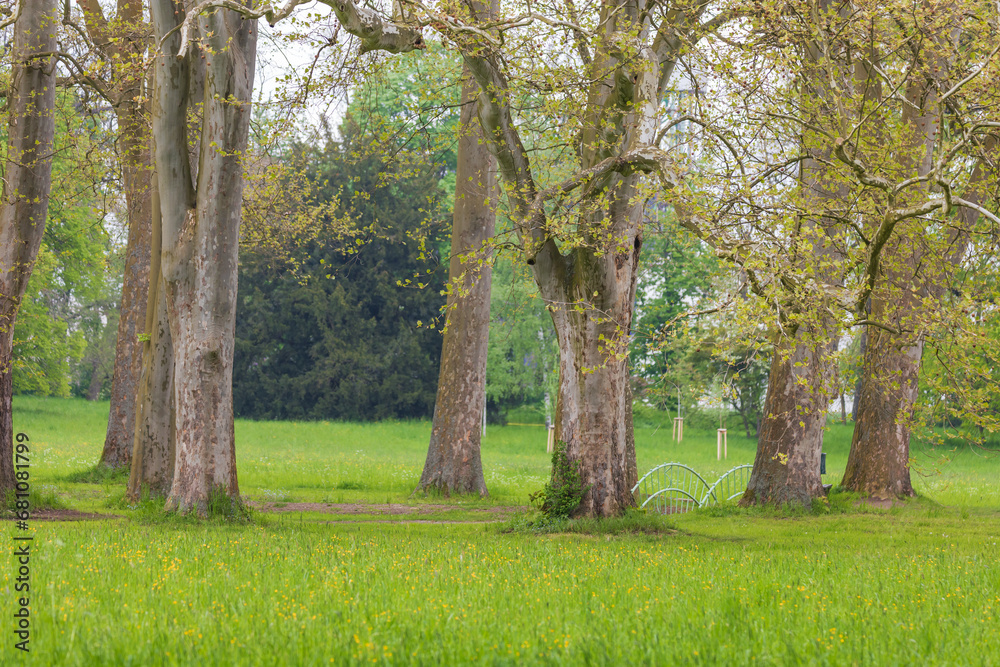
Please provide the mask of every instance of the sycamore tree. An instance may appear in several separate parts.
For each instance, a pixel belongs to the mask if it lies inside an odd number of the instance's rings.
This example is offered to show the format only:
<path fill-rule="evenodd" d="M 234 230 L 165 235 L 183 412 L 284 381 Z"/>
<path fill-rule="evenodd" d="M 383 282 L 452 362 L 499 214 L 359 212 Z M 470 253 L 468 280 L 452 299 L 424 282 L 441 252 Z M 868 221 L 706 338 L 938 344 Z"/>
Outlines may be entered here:
<path fill-rule="evenodd" d="M 13 27 L 13 41 L 10 83 L 6 93 L 8 112 L 6 153 L 3 162 L 3 198 L 0 204 L 0 492 L 11 490 L 15 484 L 15 473 L 13 465 L 14 443 L 12 416 L 12 351 L 15 323 L 43 238 L 51 185 L 52 153 L 55 132 L 56 68 L 51 55 L 55 50 L 57 13 L 56 0 L 33 0 L 5 5 L 3 28 Z"/>
<path fill-rule="evenodd" d="M 630 491 L 637 478 L 627 358 L 645 206 L 655 180 L 646 177 L 653 171 L 670 180 L 672 156 L 658 147 L 663 100 L 682 54 L 702 33 L 716 28 L 724 17 L 706 18 L 707 4 L 695 2 L 641 3 L 630 0 L 610 0 L 579 8 L 572 3 L 544 8 L 528 4 L 488 8 L 480 4 L 401 2 L 385 13 L 347 0 L 326 1 L 347 33 L 356 36 L 362 51 L 406 52 L 425 48 L 422 30 L 432 26 L 460 56 L 479 89 L 476 114 L 495 162 L 507 209 L 516 222 L 521 255 L 531 269 L 555 326 L 560 356 L 560 378 L 556 415 L 556 439 L 565 443 L 568 458 L 578 462 L 586 492 L 577 514 L 609 517 L 635 504 Z M 240 10 L 233 1 L 209 0 L 201 5 L 234 7 L 245 16 L 264 16 L 271 24 L 291 14 L 304 0 L 290 0 L 278 9 L 268 5 L 255 10 Z"/>
<path fill-rule="evenodd" d="M 987 202 L 995 197 L 994 148 L 999 118 L 995 90 L 997 16 L 994 7 L 930 2 L 918 9 L 899 3 L 833 3 L 820 0 L 802 5 L 754 4 L 703 50 L 698 66 L 720 95 L 700 109 L 699 121 L 708 128 L 717 151 L 714 201 L 709 206 L 689 196 L 684 206 L 686 226 L 717 249 L 718 254 L 739 264 L 756 299 L 747 303 L 746 316 L 769 323 L 775 349 L 757 458 L 744 503 L 808 502 L 821 493 L 818 466 L 825 416 L 835 384 L 834 355 L 845 327 L 867 328 L 857 424 L 844 485 L 877 496 L 909 494 L 909 428 L 923 343 L 950 308 L 945 287 L 972 245 L 988 253 L 987 244 L 968 243 L 997 220 Z"/>
<path fill-rule="evenodd" d="M 231 9 L 206 8 L 193 1 L 151 0 L 150 13 L 158 49 L 153 61 L 152 131 L 156 180 L 153 196 L 152 279 L 146 319 L 150 341 L 139 396 L 136 439 L 129 490 L 136 497 L 144 486 L 167 494 L 167 508 L 204 512 L 213 493 L 238 500 L 232 396 L 232 375 L 238 250 L 242 203 L 244 160 L 248 140 L 257 38 L 256 22 Z M 232 2 L 240 10 L 247 6 Z"/>

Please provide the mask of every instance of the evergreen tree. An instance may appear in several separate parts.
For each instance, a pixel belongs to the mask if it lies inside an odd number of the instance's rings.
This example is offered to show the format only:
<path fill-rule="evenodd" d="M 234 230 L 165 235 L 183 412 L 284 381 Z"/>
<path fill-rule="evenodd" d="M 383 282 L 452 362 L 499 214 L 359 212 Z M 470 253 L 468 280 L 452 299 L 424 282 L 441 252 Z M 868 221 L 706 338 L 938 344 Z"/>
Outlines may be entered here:
<path fill-rule="evenodd" d="M 329 205 L 319 222 L 324 232 L 288 254 L 297 270 L 275 263 L 270 253 L 244 252 L 240 274 L 234 376 L 234 404 L 238 416 L 257 418 L 355 420 L 430 417 L 433 409 L 442 336 L 432 326 L 442 307 L 445 273 L 437 251 L 445 230 L 443 218 L 437 211 L 440 175 L 417 154 L 411 162 L 394 159 L 391 164 L 368 146 L 370 140 L 348 119 L 339 142 L 327 130 L 314 141 L 294 145 L 292 159 L 302 162 L 312 183 L 317 205 Z"/>

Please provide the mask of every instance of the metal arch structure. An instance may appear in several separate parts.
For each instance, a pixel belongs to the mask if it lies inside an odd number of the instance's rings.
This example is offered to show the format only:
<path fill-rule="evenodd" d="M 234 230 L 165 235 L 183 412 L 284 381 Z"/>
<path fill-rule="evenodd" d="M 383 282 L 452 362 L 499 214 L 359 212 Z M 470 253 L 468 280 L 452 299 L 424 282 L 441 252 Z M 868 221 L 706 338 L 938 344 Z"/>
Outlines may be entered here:
<path fill-rule="evenodd" d="M 744 464 L 733 468 L 721 476 L 709 489 L 699 503 L 701 507 L 719 504 L 736 499 L 742 496 L 746 489 L 749 481 L 753 466 L 752 464 Z"/>
<path fill-rule="evenodd" d="M 686 465 L 674 462 L 659 465 L 647 472 L 633 488 L 632 492 L 643 509 L 649 507 L 662 514 L 686 512 L 700 505 L 702 499 L 711 487 L 701 475 Z"/>
<path fill-rule="evenodd" d="M 647 472 L 632 489 L 633 495 L 642 508 L 649 508 L 662 514 L 683 513 L 695 508 L 721 504 L 741 496 L 746 488 L 753 466 L 749 464 L 737 466 L 726 472 L 711 485 L 698 473 L 688 466 L 677 462 L 660 464 Z"/>

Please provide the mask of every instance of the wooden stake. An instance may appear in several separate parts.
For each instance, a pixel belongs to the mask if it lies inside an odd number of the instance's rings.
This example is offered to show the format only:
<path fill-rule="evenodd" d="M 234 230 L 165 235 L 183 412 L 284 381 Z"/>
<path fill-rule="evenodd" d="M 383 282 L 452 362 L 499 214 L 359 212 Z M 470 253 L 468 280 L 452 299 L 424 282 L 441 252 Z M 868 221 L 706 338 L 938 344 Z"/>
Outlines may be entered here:
<path fill-rule="evenodd" d="M 717 460 L 722 460 L 724 455 L 727 460 L 728 458 L 727 429 L 720 428 L 717 432 Z"/>

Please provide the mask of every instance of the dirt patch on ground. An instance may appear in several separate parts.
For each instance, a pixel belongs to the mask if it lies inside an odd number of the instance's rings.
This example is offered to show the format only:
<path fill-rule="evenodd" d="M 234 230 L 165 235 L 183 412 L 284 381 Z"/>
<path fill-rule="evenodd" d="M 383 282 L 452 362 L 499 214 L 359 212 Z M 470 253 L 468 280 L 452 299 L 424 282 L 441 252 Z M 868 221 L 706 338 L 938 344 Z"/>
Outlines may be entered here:
<path fill-rule="evenodd" d="M 356 520 L 347 519 L 343 520 L 318 522 L 325 525 L 366 524 L 417 525 L 415 524 L 438 525 L 483 525 L 503 523 L 503 519 L 498 519 L 478 521 L 446 520 L 423 520 L 419 519 L 407 520 L 375 519 L 367 520 Z"/>
<path fill-rule="evenodd" d="M 302 512 L 313 512 L 342 515 L 422 515 L 433 514 L 445 511 L 464 511 L 500 515 L 524 509 L 520 507 L 464 507 L 459 505 L 431 504 L 408 505 L 395 503 L 385 504 L 341 503 L 307 503 L 291 502 L 287 503 L 263 502 L 250 502 L 259 511 L 271 513 Z"/>
<path fill-rule="evenodd" d="M 72 521 L 116 519 L 123 518 L 117 515 L 109 514 L 89 513 L 71 509 L 39 509 L 30 512 L 29 521 Z M 7 514 L 2 517 L 8 520 L 13 520 L 17 517 Z"/>

